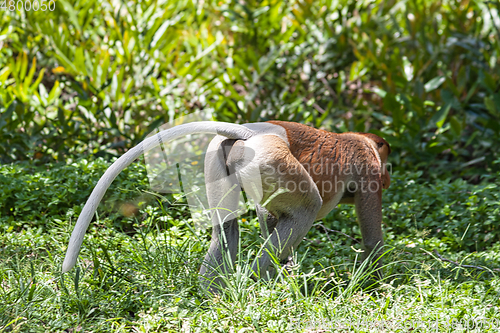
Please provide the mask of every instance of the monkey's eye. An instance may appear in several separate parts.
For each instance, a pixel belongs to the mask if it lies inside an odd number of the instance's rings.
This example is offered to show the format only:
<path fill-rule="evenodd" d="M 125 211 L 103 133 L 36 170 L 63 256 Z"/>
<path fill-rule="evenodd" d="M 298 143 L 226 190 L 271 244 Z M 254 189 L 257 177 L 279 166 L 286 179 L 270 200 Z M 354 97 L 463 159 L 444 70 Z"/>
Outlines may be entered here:
<path fill-rule="evenodd" d="M 377 145 L 379 149 L 383 147 L 384 145 L 384 143 L 382 142 L 378 142 Z"/>

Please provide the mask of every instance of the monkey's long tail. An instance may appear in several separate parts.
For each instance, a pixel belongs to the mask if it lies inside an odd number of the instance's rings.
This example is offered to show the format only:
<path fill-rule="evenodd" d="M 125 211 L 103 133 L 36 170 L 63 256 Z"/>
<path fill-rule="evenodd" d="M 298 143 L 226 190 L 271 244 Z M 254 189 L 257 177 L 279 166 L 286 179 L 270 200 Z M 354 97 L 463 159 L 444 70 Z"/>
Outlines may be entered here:
<path fill-rule="evenodd" d="M 218 134 L 233 139 L 247 139 L 253 136 L 254 132 L 241 125 L 219 122 L 202 121 L 179 125 L 170 129 L 164 130 L 153 136 L 146 139 L 128 151 L 112 164 L 107 170 L 98 182 L 86 203 L 77 221 L 71 236 L 62 268 L 63 273 L 69 271 L 76 263 L 77 259 L 83 240 L 86 231 L 101 199 L 112 182 L 118 174 L 142 154 L 159 145 L 189 134 Z"/>

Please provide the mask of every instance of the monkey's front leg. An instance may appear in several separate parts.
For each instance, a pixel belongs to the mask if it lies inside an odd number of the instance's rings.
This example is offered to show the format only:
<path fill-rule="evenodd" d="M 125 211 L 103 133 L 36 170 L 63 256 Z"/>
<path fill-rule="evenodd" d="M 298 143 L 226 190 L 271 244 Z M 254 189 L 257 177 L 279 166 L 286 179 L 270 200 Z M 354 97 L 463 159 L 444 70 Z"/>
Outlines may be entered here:
<path fill-rule="evenodd" d="M 372 260 L 373 262 L 377 261 L 376 265 L 379 269 L 382 265 L 382 260 L 379 258 L 381 254 L 381 249 L 384 244 L 382 229 L 382 204 L 381 196 L 382 184 L 379 179 L 364 179 L 365 181 L 361 183 L 360 189 L 355 193 L 354 198 L 356 212 L 363 240 L 363 243 L 365 251 L 363 254 L 363 259 L 365 259 L 373 253 Z M 381 278 L 381 270 L 377 269 L 377 275 Z"/>

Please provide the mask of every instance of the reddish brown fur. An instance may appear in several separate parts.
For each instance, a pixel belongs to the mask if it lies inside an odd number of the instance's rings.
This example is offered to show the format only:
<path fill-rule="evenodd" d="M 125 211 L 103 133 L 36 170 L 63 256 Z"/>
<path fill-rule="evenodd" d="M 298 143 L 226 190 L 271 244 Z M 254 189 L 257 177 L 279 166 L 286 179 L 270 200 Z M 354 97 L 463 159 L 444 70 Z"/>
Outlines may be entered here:
<path fill-rule="evenodd" d="M 390 176 L 385 166 L 390 150 L 389 144 L 383 139 L 374 134 L 368 133 L 333 133 L 323 130 L 313 128 L 302 124 L 282 121 L 270 121 L 270 123 L 281 126 L 286 130 L 291 152 L 296 159 L 308 170 L 311 176 L 318 187 L 322 196 L 323 202 L 329 202 L 335 195 L 338 191 L 334 189 L 331 191 L 324 191 L 320 187 L 323 182 L 333 182 L 335 176 L 344 181 L 346 177 L 338 176 L 345 172 L 342 168 L 357 165 L 363 165 L 378 168 L 379 166 L 375 155 L 372 148 L 361 138 L 365 137 L 373 141 L 378 150 L 382 164 L 382 168 L 379 179 L 382 183 L 382 188 L 388 188 L 390 183 Z M 346 198 L 342 203 L 353 203 L 352 198 Z M 320 165 L 323 165 L 325 170 L 321 172 Z M 332 165 L 336 165 L 334 169 L 331 169 Z"/>

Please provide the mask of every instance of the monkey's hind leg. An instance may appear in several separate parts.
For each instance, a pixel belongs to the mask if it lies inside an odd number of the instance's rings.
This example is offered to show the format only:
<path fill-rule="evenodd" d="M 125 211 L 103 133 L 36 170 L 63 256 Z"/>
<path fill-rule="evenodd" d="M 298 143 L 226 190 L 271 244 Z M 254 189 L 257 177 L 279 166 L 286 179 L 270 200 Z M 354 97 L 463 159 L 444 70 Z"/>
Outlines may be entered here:
<path fill-rule="evenodd" d="M 277 224 L 278 220 L 278 219 L 274 216 L 266 209 L 259 204 L 256 204 L 255 207 L 258 218 L 262 236 L 264 237 L 264 239 L 268 238 L 271 233 L 273 232 Z"/>
<path fill-rule="evenodd" d="M 291 153 L 285 141 L 274 135 L 254 136 L 244 143 L 245 147 L 253 150 L 255 155 L 251 162 L 246 161 L 245 168 L 238 171 L 240 181 L 247 193 L 254 194 L 254 201 L 260 203 L 256 206 L 262 233 L 266 238 L 266 242 L 260 257 L 253 266 L 254 275 L 264 277 L 273 275 L 272 269 L 268 272 L 274 257 L 281 262 L 287 259 L 294 247 L 295 249 L 311 227 L 322 205 L 322 200 L 316 185 L 305 169 Z M 257 197 L 255 192 L 248 190 L 251 186 L 250 181 L 253 177 L 245 178 L 245 174 L 251 174 L 254 167 L 260 171 L 262 186 L 261 197 Z M 235 153 L 233 163 L 242 165 L 243 158 L 237 158 Z"/>
<path fill-rule="evenodd" d="M 235 141 L 226 139 L 221 137 L 217 137 L 213 139 L 208 148 L 205 160 L 205 177 L 208 201 L 212 216 L 212 236 L 210 246 L 200 270 L 200 281 L 204 288 L 213 292 L 217 292 L 224 287 L 224 283 L 221 278 L 221 275 L 226 275 L 231 272 L 232 266 L 235 260 L 238 247 L 239 237 L 239 229 L 237 219 L 237 211 L 241 193 L 241 189 L 234 174 L 230 174 L 226 166 L 226 160 L 229 152 Z"/>
<path fill-rule="evenodd" d="M 255 264 L 252 270 L 260 277 L 268 278 L 274 276 L 274 270 L 271 266 L 274 257 L 281 263 L 288 263 L 292 250 L 297 248 L 300 243 L 312 226 L 320 206 L 316 206 L 312 201 L 312 205 L 308 207 L 304 206 L 298 207 L 280 215 L 279 215 L 277 224 L 270 236 L 266 239 L 266 243 L 261 256 Z"/>

